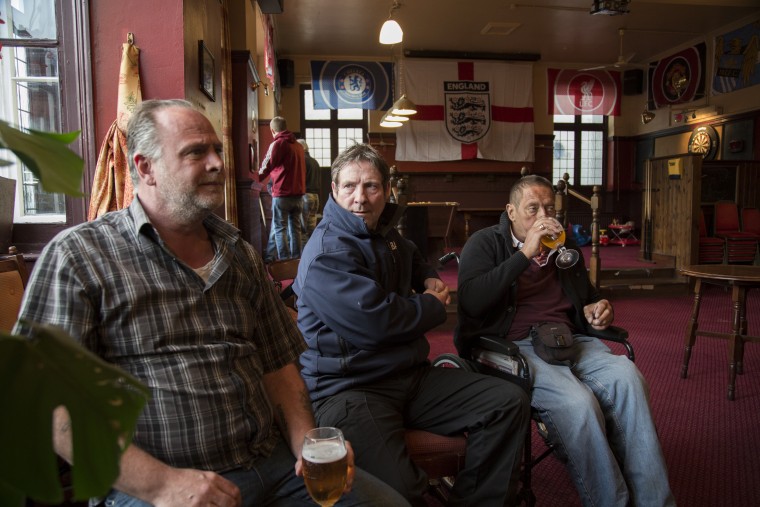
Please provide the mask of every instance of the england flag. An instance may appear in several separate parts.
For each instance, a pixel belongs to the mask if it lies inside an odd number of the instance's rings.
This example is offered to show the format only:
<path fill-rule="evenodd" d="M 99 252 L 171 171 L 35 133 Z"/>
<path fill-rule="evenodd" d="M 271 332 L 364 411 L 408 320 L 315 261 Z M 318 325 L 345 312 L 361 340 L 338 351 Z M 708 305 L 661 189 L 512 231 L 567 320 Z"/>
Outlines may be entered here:
<path fill-rule="evenodd" d="M 400 161 L 436 161 L 478 159 L 520 162 L 532 162 L 534 157 L 534 138 L 532 65 L 484 61 L 425 60 L 408 59 L 403 62 L 402 77 L 407 97 L 415 103 L 418 111 L 397 133 L 396 159 Z"/>

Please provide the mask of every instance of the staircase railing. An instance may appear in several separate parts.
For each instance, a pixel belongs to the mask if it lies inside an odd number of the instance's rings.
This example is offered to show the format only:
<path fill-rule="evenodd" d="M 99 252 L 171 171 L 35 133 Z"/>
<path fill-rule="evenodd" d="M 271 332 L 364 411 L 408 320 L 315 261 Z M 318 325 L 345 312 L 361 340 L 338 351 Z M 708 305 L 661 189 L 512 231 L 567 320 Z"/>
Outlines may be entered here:
<path fill-rule="evenodd" d="M 592 186 L 592 196 L 589 198 L 572 189 L 569 184 L 569 174 L 565 173 L 562 178 L 557 183 L 555 189 L 555 200 L 556 218 L 561 222 L 564 227 L 567 227 L 567 213 L 570 197 L 573 197 L 588 205 L 591 209 L 592 216 L 591 227 L 591 257 L 587 267 L 589 270 L 589 277 L 593 286 L 598 290 L 600 288 L 601 268 L 601 260 L 599 256 L 599 247 L 600 229 L 599 225 L 601 200 L 601 187 L 597 185 Z"/>

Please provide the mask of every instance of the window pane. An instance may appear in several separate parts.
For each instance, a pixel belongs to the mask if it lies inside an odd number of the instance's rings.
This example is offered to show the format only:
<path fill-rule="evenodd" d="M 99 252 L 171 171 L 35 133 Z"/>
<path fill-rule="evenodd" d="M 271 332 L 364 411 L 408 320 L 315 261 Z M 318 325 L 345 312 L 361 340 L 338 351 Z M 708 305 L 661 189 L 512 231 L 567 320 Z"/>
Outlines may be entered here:
<path fill-rule="evenodd" d="M 602 124 L 604 119 L 604 115 L 581 115 L 581 123 L 590 124 Z"/>
<path fill-rule="evenodd" d="M 0 17 L 5 21 L 5 25 L 0 25 L 0 37 L 5 38 L 30 39 L 56 39 L 57 35 L 54 0 L 0 0 Z"/>
<path fill-rule="evenodd" d="M 320 167 L 331 167 L 330 146 L 330 128 L 324 128 L 316 129 L 314 128 L 305 128 L 305 138 L 309 147 L 309 154 L 318 161 Z"/>
<path fill-rule="evenodd" d="M 304 99 L 304 112 L 306 120 L 330 120 L 330 116 L 331 110 L 327 109 L 314 109 L 313 91 L 310 89 L 304 91 L 303 101 Z"/>
<path fill-rule="evenodd" d="M 62 132 L 61 106 L 60 89 L 58 75 L 58 51 L 54 48 L 13 48 L 7 47 L 2 50 L 3 59 L 0 63 L 0 118 L 20 128 L 54 132 Z M 14 222 L 58 222 L 65 221 L 65 199 L 63 195 L 54 195 L 43 191 L 38 180 L 19 160 L 12 156 L 4 156 L 4 159 L 11 161 L 13 165 L 2 168 L 1 175 L 14 179 L 18 182 L 16 192 L 16 205 L 14 213 Z M 22 7 L 31 5 L 33 2 L 20 3 Z"/>
<path fill-rule="evenodd" d="M 602 180 L 603 136 L 602 132 L 593 132 L 587 131 L 581 133 L 581 185 L 602 185 Z"/>
<path fill-rule="evenodd" d="M 575 121 L 575 116 L 573 115 L 555 115 L 553 116 L 554 120 L 554 123 L 574 123 Z"/>
<path fill-rule="evenodd" d="M 575 134 L 573 131 L 554 131 L 554 147 L 553 164 L 552 179 L 554 183 L 563 177 L 566 172 L 570 177 L 569 181 L 570 185 L 574 184 Z"/>
<path fill-rule="evenodd" d="M 359 120 L 363 119 L 364 110 L 359 108 L 353 108 L 349 109 L 338 109 L 338 120 Z"/>
<path fill-rule="evenodd" d="M 363 130 L 360 128 L 338 128 L 338 149 L 340 153 L 350 146 L 364 142 L 363 141 Z"/>

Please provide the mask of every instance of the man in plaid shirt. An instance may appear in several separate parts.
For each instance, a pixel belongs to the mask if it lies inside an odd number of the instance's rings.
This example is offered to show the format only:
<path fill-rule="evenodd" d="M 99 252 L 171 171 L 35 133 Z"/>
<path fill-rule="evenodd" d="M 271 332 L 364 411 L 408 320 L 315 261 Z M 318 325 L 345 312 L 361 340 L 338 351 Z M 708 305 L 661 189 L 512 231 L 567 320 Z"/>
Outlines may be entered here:
<path fill-rule="evenodd" d="M 38 260 L 25 295 L 20 319 L 60 326 L 90 350 L 140 379 L 153 394 L 139 420 L 132 445 L 122 454 L 119 476 L 106 500 L 107 505 L 267 505 L 309 505 L 309 498 L 302 479 L 301 447 L 305 433 L 315 425 L 308 394 L 295 363 L 305 347 L 302 338 L 267 277 L 261 257 L 240 237 L 239 231 L 212 213 L 224 204 L 225 171 L 221 155 L 222 146 L 210 122 L 186 101 L 144 101 L 131 119 L 128 131 L 128 160 L 137 195 L 130 207 L 62 232 L 48 244 Z M 340 505 L 406 505 L 406 501 L 373 476 L 353 468 L 353 453 L 349 451 L 349 488 Z M 70 462 L 73 457 L 68 412 L 60 406 L 54 415 L 55 450 Z M 16 332 L 30 333 L 21 324 Z"/>

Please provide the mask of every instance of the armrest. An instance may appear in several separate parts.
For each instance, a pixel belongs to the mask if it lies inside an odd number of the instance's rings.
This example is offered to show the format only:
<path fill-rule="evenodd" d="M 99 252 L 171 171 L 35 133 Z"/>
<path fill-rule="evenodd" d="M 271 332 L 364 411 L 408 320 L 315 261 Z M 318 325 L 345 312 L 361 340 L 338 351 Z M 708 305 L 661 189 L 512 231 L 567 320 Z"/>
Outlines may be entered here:
<path fill-rule="evenodd" d="M 472 345 L 474 348 L 478 348 L 510 356 L 515 355 L 519 352 L 519 346 L 512 342 L 505 339 L 494 336 L 478 336 Z"/>
<path fill-rule="evenodd" d="M 625 348 L 627 357 L 632 361 L 635 361 L 635 354 L 632 346 L 628 339 L 628 331 L 617 326 L 610 326 L 603 330 L 597 330 L 589 327 L 589 335 L 592 336 L 622 344 Z"/>

